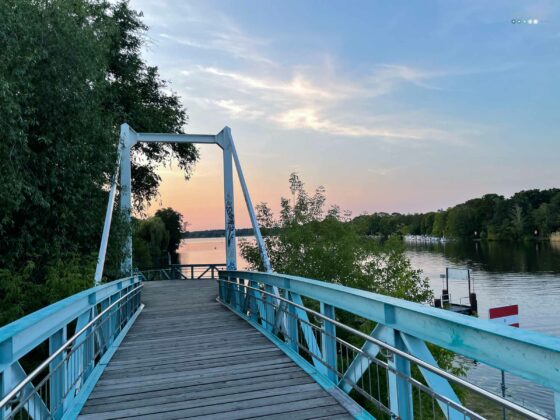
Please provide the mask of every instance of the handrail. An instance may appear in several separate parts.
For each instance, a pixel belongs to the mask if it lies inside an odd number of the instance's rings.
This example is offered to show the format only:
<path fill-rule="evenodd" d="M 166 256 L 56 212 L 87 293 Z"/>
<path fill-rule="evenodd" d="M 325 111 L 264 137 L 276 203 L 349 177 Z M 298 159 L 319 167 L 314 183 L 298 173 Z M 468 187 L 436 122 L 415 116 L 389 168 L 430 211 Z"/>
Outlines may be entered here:
<path fill-rule="evenodd" d="M 423 360 L 360 331 L 353 328 L 321 313 L 298 304 L 290 300 L 258 288 L 247 285 L 240 285 L 244 288 L 250 289 L 279 300 L 306 312 L 318 318 L 333 324 L 367 341 L 398 355 L 419 366 L 483 396 L 509 409 L 532 419 L 541 420 L 548 419 L 523 407 L 473 384 Z M 240 286 L 237 282 L 223 279 L 218 280 L 236 286 Z"/>
<path fill-rule="evenodd" d="M 216 266 L 214 267 L 221 266 L 226 267 L 226 263 L 209 263 L 207 264 L 171 264 L 170 267 L 203 267 Z"/>
<path fill-rule="evenodd" d="M 17 384 L 0 402 L 0 410 L 13 399 L 17 394 L 23 390 L 25 386 L 31 382 L 40 372 L 46 368 L 61 354 L 84 333 L 101 318 L 114 307 L 133 293 L 137 294 L 139 289 L 143 288 L 143 284 L 139 283 L 135 287 L 106 308 L 96 316 L 76 333 L 54 352 L 25 378 L 25 379 Z"/>
<path fill-rule="evenodd" d="M 95 305 L 110 297 L 119 291 L 140 282 L 139 276 L 131 276 L 85 290 L 41 309 L 0 328 L 0 372 L 7 368 L 14 360 L 18 360 L 61 328 Z"/>
<path fill-rule="evenodd" d="M 527 379 L 559 392 L 560 388 L 560 378 L 558 371 L 560 364 L 560 338 L 546 335 L 541 333 L 504 326 L 491 322 L 400 299 L 330 283 L 282 274 L 244 271 L 221 271 L 223 277 L 240 278 L 273 286 L 314 299 L 390 327 L 483 363 Z"/>

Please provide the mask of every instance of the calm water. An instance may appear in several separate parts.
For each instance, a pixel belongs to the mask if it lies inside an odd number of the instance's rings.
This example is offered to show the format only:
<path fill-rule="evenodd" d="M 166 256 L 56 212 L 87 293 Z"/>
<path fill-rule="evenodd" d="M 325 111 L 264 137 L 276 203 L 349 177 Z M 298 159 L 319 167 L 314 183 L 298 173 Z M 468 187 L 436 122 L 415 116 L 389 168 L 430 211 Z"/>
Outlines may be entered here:
<path fill-rule="evenodd" d="M 478 298 L 480 318 L 488 319 L 488 308 L 518 303 L 521 327 L 560 337 L 560 318 L 558 308 L 560 300 L 560 243 L 505 244 L 501 243 L 448 243 L 428 245 L 407 245 L 407 254 L 414 268 L 421 269 L 430 282 L 435 295 L 439 295 L 443 286 L 439 275 L 445 272 L 445 267 L 469 268 L 473 270 L 474 287 Z M 181 263 L 225 263 L 225 240 L 221 237 L 184 240 L 180 252 Z M 509 375 L 505 378 L 509 395 L 515 400 L 540 409 L 549 414 L 553 414 L 552 394 L 548 391 Z M 500 378 L 499 372 L 485 366 L 472 364 L 468 375 L 470 380 L 486 388 L 499 392 Z M 450 281 L 450 291 L 453 302 L 468 295 L 466 282 Z M 240 269 L 246 268 L 246 262 L 238 254 L 238 265 Z"/>

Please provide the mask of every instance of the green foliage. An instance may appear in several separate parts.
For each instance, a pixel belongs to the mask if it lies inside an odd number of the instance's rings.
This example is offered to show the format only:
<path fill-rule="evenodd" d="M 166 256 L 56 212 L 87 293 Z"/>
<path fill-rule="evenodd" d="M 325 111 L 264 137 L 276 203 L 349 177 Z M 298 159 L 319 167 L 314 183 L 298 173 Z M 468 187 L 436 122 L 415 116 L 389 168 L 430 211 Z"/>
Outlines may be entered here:
<path fill-rule="evenodd" d="M 136 221 L 133 238 L 134 241 L 133 246 L 135 250 L 133 255 L 134 259 L 134 265 L 139 268 L 156 267 L 161 266 L 162 258 L 166 256 L 168 248 L 170 236 L 162 219 L 156 216 L 150 218 Z"/>
<path fill-rule="evenodd" d="M 49 302 L 55 302 L 91 287 L 91 280 L 95 274 L 96 256 L 92 254 L 86 257 L 80 258 L 74 256 L 67 259 L 55 261 L 48 266 L 46 270 L 46 288 L 47 298 Z"/>
<path fill-rule="evenodd" d="M 174 263 L 177 263 L 177 251 L 182 240 L 183 226 L 183 218 L 182 214 L 170 208 L 165 208 L 163 209 L 159 209 L 155 214 L 155 216 L 162 220 L 168 233 L 169 237 L 167 251 L 170 255 Z"/>
<path fill-rule="evenodd" d="M 432 295 L 426 278 L 422 278 L 421 271 L 413 269 L 405 255 L 402 245 L 394 241 L 389 241 L 383 244 L 378 241 L 364 239 L 349 221 L 351 215 L 341 212 L 337 205 L 325 210 L 326 197 L 324 188 L 320 187 L 311 195 L 305 189 L 303 183 L 295 173 L 290 176 L 291 201 L 282 197 L 280 214 L 277 219 L 266 204 L 257 205 L 257 217 L 265 235 L 265 241 L 274 271 L 327 281 L 419 302 L 425 302 L 431 299 Z M 259 270 L 263 269 L 257 244 L 244 240 L 241 244 L 241 253 L 250 264 L 252 269 Z M 266 235 L 272 231 L 274 235 Z"/>
<path fill-rule="evenodd" d="M 421 270 L 414 269 L 406 255 L 401 241 L 396 240 L 380 241 L 364 237 L 363 229 L 368 216 L 360 216 L 350 222 L 350 214 L 342 212 L 337 206 L 325 209 L 326 198 L 324 189 L 320 186 L 312 195 L 306 191 L 303 183 L 295 173 L 290 178 L 291 199 L 282 198 L 279 215 L 275 216 L 267 204 L 257 205 L 257 215 L 274 271 L 331 282 L 351 287 L 422 303 L 430 301 L 432 297 L 427 278 L 423 277 Z M 456 362 L 453 353 L 430 345 L 433 354 L 440 366 L 457 374 L 464 373 L 464 365 Z M 338 320 L 367 334 L 375 327 L 375 323 L 345 311 L 337 309 L 336 316 Z M 241 241 L 241 254 L 253 270 L 263 270 L 258 247 L 253 241 Z M 341 329 L 337 329 L 338 337 L 358 347 L 364 344 L 362 339 Z M 380 381 L 380 386 L 386 393 L 386 379 L 382 370 L 380 377 L 364 377 L 364 383 Z M 367 409 L 376 414 L 375 407 L 357 393 L 352 393 L 353 397 Z M 378 218 L 379 227 L 389 232 L 402 227 L 397 224 L 385 223 L 386 219 Z M 317 302 L 306 299 L 306 306 L 317 309 Z M 416 379 L 422 380 L 418 370 L 413 372 Z M 345 361 L 342 357 L 339 364 L 344 365 Z"/>
<path fill-rule="evenodd" d="M 508 199 L 495 194 L 488 194 L 480 198 L 474 199 L 445 210 L 420 214 L 379 213 L 358 216 L 351 222 L 355 229 L 363 235 L 387 237 L 402 234 L 442 236 L 460 239 L 524 240 L 535 238 L 548 238 L 552 232 L 560 231 L 560 189 L 550 189 L 548 190 L 531 190 L 518 192 Z M 534 235 L 535 229 L 539 232 L 538 236 Z"/>
<path fill-rule="evenodd" d="M 15 320 L 46 305 L 60 300 L 91 287 L 95 268 L 96 256 L 92 254 L 81 258 L 72 255 L 51 261 L 44 267 L 39 267 L 31 262 L 18 271 L 4 269 L 0 270 L 0 300 L 2 304 L 0 311 L 0 326 Z M 40 283 L 35 280 L 39 275 L 39 269 L 46 280 Z"/>
<path fill-rule="evenodd" d="M 28 299 L 35 294 L 26 293 L 30 288 L 35 289 L 33 282 L 31 280 L 31 276 L 35 267 L 33 263 L 29 263 L 24 267 L 16 272 L 5 269 L 0 269 L 0 300 L 2 303 L 2 310 L 0 310 L 0 326 L 8 323 L 24 315 L 31 305 Z"/>
<path fill-rule="evenodd" d="M 127 122 L 139 131 L 180 133 L 188 119 L 179 98 L 159 76 L 157 68 L 146 64 L 141 56 L 145 29 L 140 14 L 131 9 L 126 1 L 84 0 L 2 0 L 0 4 L 0 143 L 0 265 L 2 272 L 0 319 L 5 320 L 35 310 L 57 298 L 91 285 L 92 279 L 90 268 L 91 254 L 97 252 L 107 203 L 107 187 L 113 173 L 120 123 Z M 188 178 L 199 155 L 192 145 L 137 145 L 133 151 L 133 196 L 136 210 L 142 211 L 147 201 L 156 196 L 160 180 L 155 171 L 156 165 L 169 163 L 175 157 Z M 108 278 L 118 277 L 126 229 L 116 209 L 109 246 L 106 274 Z M 53 294 L 47 292 L 56 286 L 60 291 Z M 54 279 L 59 274 L 64 281 Z"/>
<path fill-rule="evenodd" d="M 104 19 L 109 21 L 112 28 L 108 41 L 111 47 L 107 51 L 109 58 L 107 72 L 110 83 L 105 102 L 105 107 L 116 123 L 128 122 L 137 132 L 157 132 L 182 133 L 188 118 L 178 96 L 174 93 L 169 93 L 168 83 L 160 78 L 157 67 L 147 65 L 141 58 L 141 49 L 146 41 L 143 35 L 147 27 L 141 20 L 142 14 L 131 9 L 126 1 L 120 1 L 112 6 L 105 4 Z M 178 143 L 165 144 L 157 143 L 139 143 L 134 147 L 132 159 L 133 195 L 135 207 L 140 210 L 144 209 L 146 203 L 156 196 L 161 179 L 155 170 L 158 165 L 169 163 L 173 157 L 184 172 L 186 179 L 190 177 L 193 165 L 198 160 L 198 151 L 192 144 Z"/>

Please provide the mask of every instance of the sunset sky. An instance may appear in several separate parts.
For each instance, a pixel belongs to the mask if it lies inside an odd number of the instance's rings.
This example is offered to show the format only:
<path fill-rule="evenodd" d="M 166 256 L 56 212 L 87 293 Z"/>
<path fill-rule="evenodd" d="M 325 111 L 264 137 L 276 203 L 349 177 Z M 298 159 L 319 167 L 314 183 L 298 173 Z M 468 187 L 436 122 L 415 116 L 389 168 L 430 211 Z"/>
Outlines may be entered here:
<path fill-rule="evenodd" d="M 148 63 L 158 65 L 161 74 L 181 97 L 190 117 L 188 133 L 216 133 L 230 125 L 254 203 L 265 201 L 277 209 L 280 197 L 288 194 L 288 174 L 297 171 L 310 189 L 324 185 L 330 202 L 357 213 L 381 211 L 417 212 L 444 208 L 492 191 L 507 196 L 521 189 L 558 187 L 560 147 L 560 6 L 557 1 L 520 1 L 516 0 L 415 2 L 347 1 L 237 1 L 131 0 L 132 7 L 143 11 L 150 44 L 145 53 Z M 201 160 L 188 184 L 176 168 L 162 168 L 161 198 L 151 207 L 170 206 L 183 213 L 191 230 L 224 228 L 221 151 L 216 147 L 201 147 Z M 239 188 L 236 203 L 238 228 L 250 225 Z M 538 24 L 512 23 L 512 19 L 538 20 Z"/>

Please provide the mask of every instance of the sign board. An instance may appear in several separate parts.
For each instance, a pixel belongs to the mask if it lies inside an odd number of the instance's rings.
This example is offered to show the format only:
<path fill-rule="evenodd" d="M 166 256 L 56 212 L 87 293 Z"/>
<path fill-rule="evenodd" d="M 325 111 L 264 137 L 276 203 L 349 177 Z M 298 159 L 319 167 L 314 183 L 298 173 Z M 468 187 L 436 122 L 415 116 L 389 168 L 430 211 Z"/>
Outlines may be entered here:
<path fill-rule="evenodd" d="M 501 324 L 515 327 L 519 327 L 519 316 L 518 305 L 510 305 L 508 306 L 498 307 L 489 309 L 489 317 L 491 321 L 500 323 Z"/>
<path fill-rule="evenodd" d="M 468 269 L 447 268 L 446 271 L 447 275 L 447 279 L 460 280 L 469 280 L 469 269 Z"/>

